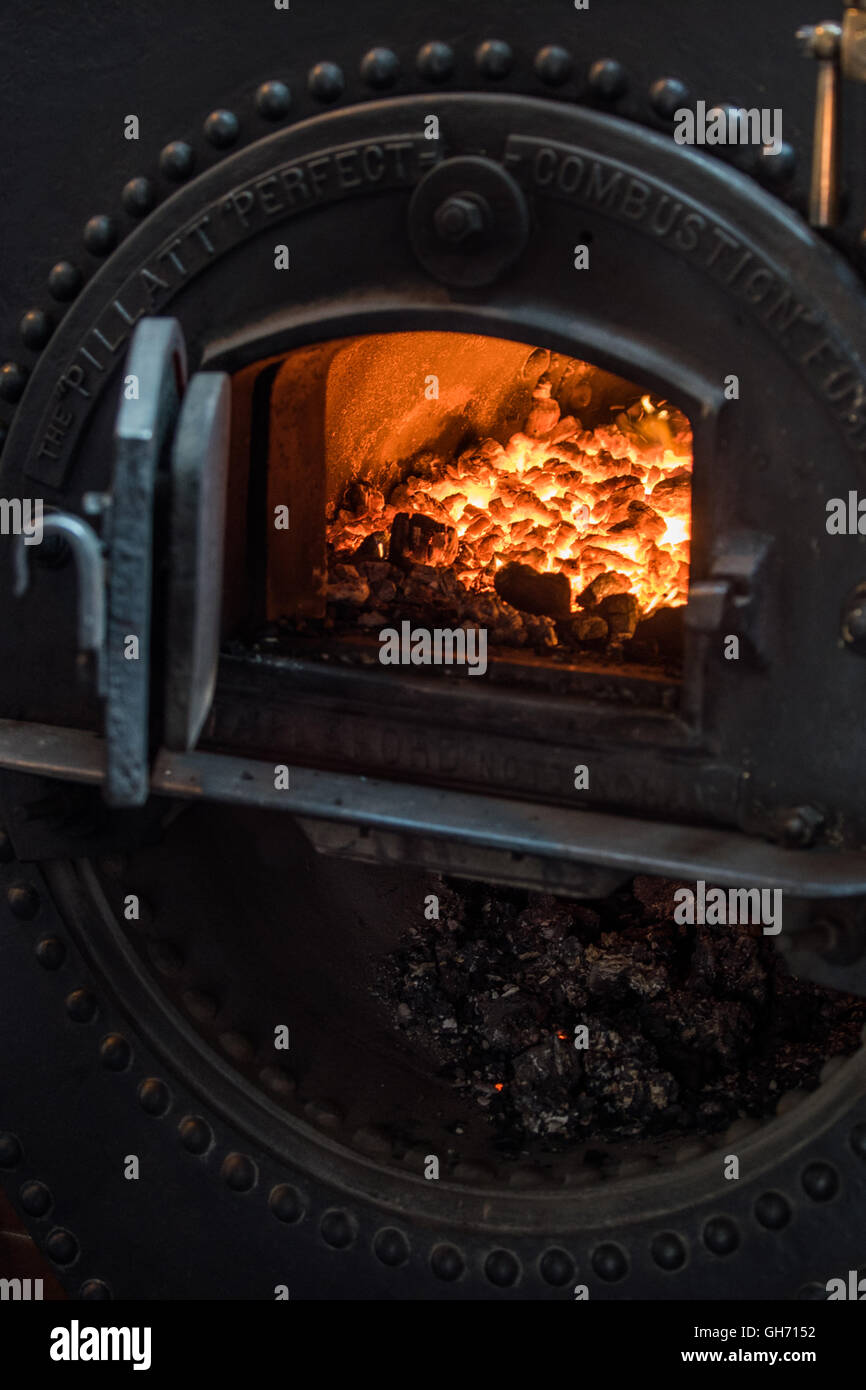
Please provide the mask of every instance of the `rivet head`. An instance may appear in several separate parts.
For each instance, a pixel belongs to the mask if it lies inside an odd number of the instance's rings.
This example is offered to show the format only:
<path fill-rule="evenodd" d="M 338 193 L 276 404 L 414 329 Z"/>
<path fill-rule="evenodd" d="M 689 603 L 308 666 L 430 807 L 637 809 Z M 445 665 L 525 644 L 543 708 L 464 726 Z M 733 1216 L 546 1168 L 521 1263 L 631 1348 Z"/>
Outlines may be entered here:
<path fill-rule="evenodd" d="M 561 1287 L 567 1284 L 573 1279 L 575 1272 L 575 1265 L 571 1256 L 563 1250 L 558 1248 L 552 1248 L 544 1253 L 539 1264 L 540 1272 L 544 1281 L 553 1287 Z"/>
<path fill-rule="evenodd" d="M 195 160 L 194 151 L 188 143 L 181 141 L 173 141 L 164 147 L 159 158 L 159 168 L 164 177 L 172 181 L 179 182 L 188 178 L 193 172 Z"/>
<path fill-rule="evenodd" d="M 860 656 L 866 655 L 866 583 L 861 582 L 854 588 L 845 601 L 841 617 L 841 636 L 844 643 Z"/>
<path fill-rule="evenodd" d="M 239 133 L 239 122 L 237 117 L 233 112 L 223 109 L 219 109 L 210 113 L 204 123 L 204 136 L 215 148 L 227 148 L 237 140 Z"/>
<path fill-rule="evenodd" d="M 156 191 L 151 181 L 144 177 L 135 177 L 126 183 L 121 194 L 121 199 L 124 209 L 130 216 L 138 218 L 143 217 L 152 210 L 156 202 Z"/>
<path fill-rule="evenodd" d="M 474 198 L 468 195 L 452 195 L 443 201 L 435 210 L 433 220 L 436 231 L 441 240 L 454 244 L 458 244 L 474 233 L 484 230 L 484 215 L 480 203 Z"/>
<path fill-rule="evenodd" d="M 169 1108 L 170 1100 L 170 1094 L 167 1086 L 158 1078 L 150 1077 L 142 1081 L 138 1089 L 139 1102 L 146 1113 L 156 1117 L 164 1115 Z"/>
<path fill-rule="evenodd" d="M 622 64 L 616 60 L 608 58 L 598 60 L 591 65 L 588 75 L 588 85 L 593 95 L 606 100 L 614 100 L 623 95 L 627 88 L 628 80 L 626 70 Z"/>
<path fill-rule="evenodd" d="M 519 1276 L 520 1268 L 517 1258 L 507 1250 L 499 1249 L 490 1253 L 485 1262 L 485 1274 L 490 1283 L 498 1287 L 509 1287 L 515 1284 Z"/>
<path fill-rule="evenodd" d="M 203 1023 L 212 1020 L 218 1011 L 217 1003 L 212 997 L 198 991 L 188 990 L 183 993 L 181 997 L 184 1006 L 189 1014 L 198 1021 Z"/>
<path fill-rule="evenodd" d="M 311 69 L 308 76 L 308 89 L 311 95 L 322 102 L 333 102 L 340 97 L 344 89 L 345 83 L 342 69 L 336 64 L 332 62 L 320 62 Z"/>
<path fill-rule="evenodd" d="M 460 1252 L 454 1246 L 442 1244 L 433 1249 L 430 1260 L 431 1270 L 436 1277 L 446 1282 L 454 1282 L 460 1277 L 465 1268 L 465 1262 Z"/>
<path fill-rule="evenodd" d="M 70 993 L 66 1000 L 66 1010 L 68 1015 L 74 1022 L 87 1023 L 95 1018 L 97 1010 L 97 1004 L 95 998 L 89 990 L 83 988 L 79 988 Z"/>
<path fill-rule="evenodd" d="M 276 1066 L 265 1066 L 259 1073 L 259 1079 L 264 1086 L 275 1095 L 284 1099 L 289 1097 L 294 1093 L 296 1086 L 294 1079 L 283 1068 Z"/>
<path fill-rule="evenodd" d="M 300 1220 L 304 1210 L 302 1201 L 297 1189 L 287 1184 L 281 1184 L 276 1186 L 271 1190 L 268 1201 L 269 1209 L 276 1219 L 287 1224 L 294 1224 Z"/>
<path fill-rule="evenodd" d="M 769 146 L 761 148 L 758 155 L 757 175 L 769 184 L 778 185 L 790 182 L 796 172 L 797 159 L 794 147 L 789 143 L 783 141 L 776 152 Z"/>
<path fill-rule="evenodd" d="M 739 1247 L 739 1235 L 736 1225 L 730 1219 L 723 1217 L 716 1217 L 709 1220 L 704 1227 L 703 1234 L 703 1242 L 711 1252 L 719 1256 L 725 1256 L 733 1253 Z"/>
<path fill-rule="evenodd" d="M 612 1243 L 604 1243 L 596 1248 L 591 1259 L 592 1268 L 598 1277 L 607 1282 L 615 1282 L 622 1279 L 627 1274 L 628 1264 L 625 1254 L 620 1247 Z"/>
<path fill-rule="evenodd" d="M 256 1055 L 252 1042 L 245 1035 L 235 1032 L 227 1031 L 219 1035 L 219 1042 L 224 1051 L 235 1061 L 239 1063 L 248 1063 Z"/>
<path fill-rule="evenodd" d="M 39 897 L 36 891 L 28 884 L 14 884 L 8 889 L 7 898 L 10 909 L 15 916 L 23 920 L 32 920 L 37 914 L 39 910 Z"/>
<path fill-rule="evenodd" d="M 249 1191 L 254 1187 L 257 1180 L 257 1168 L 251 1159 L 245 1155 L 238 1153 L 231 1153 L 224 1160 L 221 1167 L 221 1175 L 227 1186 L 234 1191 L 240 1193 Z"/>
<path fill-rule="evenodd" d="M 649 99 L 651 107 L 657 115 L 666 120 L 671 120 L 679 109 L 687 104 L 690 94 L 688 87 L 679 79 L 668 77 L 659 79 L 653 82 L 649 90 Z"/>
<path fill-rule="evenodd" d="M 78 1295 L 82 1300 L 93 1301 L 107 1301 L 112 1299 L 112 1295 L 108 1285 L 101 1279 L 89 1279 L 82 1284 Z"/>
<path fill-rule="evenodd" d="M 23 1155 L 20 1142 L 16 1136 L 8 1131 L 0 1131 L 0 1168 L 13 1169 L 19 1164 Z"/>
<path fill-rule="evenodd" d="M 375 1255 L 382 1264 L 392 1268 L 397 1268 L 406 1263 L 409 1257 L 409 1247 L 406 1238 L 399 1230 L 392 1228 L 387 1228 L 378 1232 L 374 1240 L 373 1246 Z"/>
<path fill-rule="evenodd" d="M 183 1118 L 180 1123 L 178 1129 L 181 1142 L 185 1149 L 191 1153 L 198 1155 L 204 1154 L 210 1147 L 213 1141 L 213 1135 L 209 1125 L 200 1117 L 190 1115 Z"/>
<path fill-rule="evenodd" d="M 500 80 L 509 75 L 513 66 L 513 53 L 511 47 L 505 42 L 501 40 L 487 40 L 478 46 L 475 52 L 475 60 L 476 66 L 481 75 L 492 80 Z"/>
<path fill-rule="evenodd" d="M 325 1244 L 334 1249 L 346 1249 L 352 1244 L 355 1237 L 355 1233 L 353 1223 L 345 1212 L 338 1210 L 330 1210 L 323 1215 L 320 1225 L 320 1233 Z"/>
<path fill-rule="evenodd" d="M 17 402 L 23 394 L 29 375 L 23 366 L 15 362 L 4 362 L 0 368 L 0 398 L 11 403 Z"/>
<path fill-rule="evenodd" d="M 257 112 L 263 119 L 276 121 L 283 118 L 288 112 L 291 106 L 291 95 L 290 88 L 284 83 L 280 81 L 268 81 L 258 87 L 255 96 L 255 103 Z"/>
<path fill-rule="evenodd" d="M 837 1193 L 839 1189 L 839 1179 L 836 1170 L 828 1163 L 819 1161 L 809 1164 L 804 1170 L 801 1178 L 803 1189 L 810 1198 L 817 1202 L 825 1202 L 831 1200 Z"/>
<path fill-rule="evenodd" d="M 102 1040 L 99 1050 L 100 1060 L 105 1067 L 114 1071 L 123 1071 L 129 1067 L 131 1059 L 131 1050 L 129 1044 L 120 1034 L 110 1033 Z"/>
<path fill-rule="evenodd" d="M 184 958 L 180 950 L 172 942 L 162 939 L 158 939 L 147 942 L 148 954 L 155 967 L 162 973 L 170 977 L 178 975 L 182 970 L 184 963 Z"/>
<path fill-rule="evenodd" d="M 46 1237 L 44 1249 L 54 1263 L 63 1266 L 71 1265 L 78 1256 L 79 1248 L 77 1240 L 69 1231 L 56 1226 Z"/>
<path fill-rule="evenodd" d="M 416 57 L 416 67 L 420 76 L 431 82 L 443 82 L 450 78 L 454 69 L 454 54 L 452 48 L 444 42 L 438 41 L 432 41 L 422 46 Z"/>
<path fill-rule="evenodd" d="M 368 51 L 362 59 L 360 69 L 362 80 L 370 87 L 377 90 L 388 88 L 394 84 L 400 72 L 400 64 L 396 54 L 392 50 L 382 47 L 377 47 Z"/>
<path fill-rule="evenodd" d="M 534 64 L 536 74 L 542 82 L 550 86 L 559 86 L 565 83 L 571 75 L 573 70 L 573 63 L 570 53 L 562 47 L 555 45 L 549 45 L 544 47 L 537 53 Z"/>
<path fill-rule="evenodd" d="M 791 1220 L 791 1208 L 788 1202 L 780 1193 L 771 1191 L 763 1194 L 757 1199 L 754 1210 L 756 1219 L 760 1225 L 769 1230 L 782 1230 Z"/>
<path fill-rule="evenodd" d="M 66 955 L 66 948 L 64 944 L 59 938 L 53 936 L 40 939 L 35 948 L 36 959 L 43 968 L 51 970 L 56 970 L 62 965 Z"/>
<path fill-rule="evenodd" d="M 38 1219 L 43 1217 L 49 1210 L 53 1203 L 51 1192 L 45 1184 L 36 1180 L 25 1183 L 21 1188 L 19 1196 L 23 1209 L 30 1215 Z"/>
<path fill-rule="evenodd" d="M 53 325 L 48 315 L 42 309 L 31 309 L 24 314 L 20 321 L 19 326 L 20 337 L 25 345 L 32 350 L 39 350 L 45 347 L 50 338 Z"/>
<path fill-rule="evenodd" d="M 84 229 L 83 238 L 86 249 L 94 255 L 103 256 L 109 253 L 116 246 L 118 238 L 118 228 L 114 220 L 109 215 L 97 215 L 88 220 Z"/>
<path fill-rule="evenodd" d="M 653 1238 L 650 1249 L 653 1260 L 660 1268 L 670 1272 L 681 1268 L 685 1261 L 686 1255 L 686 1250 L 683 1242 L 679 1236 L 672 1232 L 661 1232 Z"/>
<path fill-rule="evenodd" d="M 53 266 L 49 273 L 48 280 L 49 293 L 58 301 L 68 301 L 73 299 L 79 291 L 83 283 L 83 277 L 80 269 L 68 261 L 60 261 Z"/>
<path fill-rule="evenodd" d="M 855 1154 L 862 1159 L 866 1160 L 866 1123 L 858 1123 L 851 1131 L 849 1138 L 850 1146 Z"/>

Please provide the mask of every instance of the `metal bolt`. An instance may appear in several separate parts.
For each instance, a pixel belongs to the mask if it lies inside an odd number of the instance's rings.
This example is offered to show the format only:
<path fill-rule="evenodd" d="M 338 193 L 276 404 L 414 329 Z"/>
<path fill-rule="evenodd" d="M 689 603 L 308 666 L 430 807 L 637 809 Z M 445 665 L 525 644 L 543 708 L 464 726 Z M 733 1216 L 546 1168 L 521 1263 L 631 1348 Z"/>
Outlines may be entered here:
<path fill-rule="evenodd" d="M 789 847 L 806 848 L 813 845 L 825 819 L 820 812 L 812 807 L 806 805 L 790 808 L 780 814 L 780 829 L 782 842 Z"/>
<path fill-rule="evenodd" d="M 461 242 L 472 234 L 484 230 L 484 218 L 481 201 L 475 196 L 470 194 L 456 194 L 448 197 L 434 212 L 434 223 L 438 236 L 443 240 L 455 244 Z"/>
<path fill-rule="evenodd" d="M 853 650 L 861 655 L 866 655 L 866 582 L 857 585 L 846 601 L 842 614 L 841 625 L 842 640 Z"/>

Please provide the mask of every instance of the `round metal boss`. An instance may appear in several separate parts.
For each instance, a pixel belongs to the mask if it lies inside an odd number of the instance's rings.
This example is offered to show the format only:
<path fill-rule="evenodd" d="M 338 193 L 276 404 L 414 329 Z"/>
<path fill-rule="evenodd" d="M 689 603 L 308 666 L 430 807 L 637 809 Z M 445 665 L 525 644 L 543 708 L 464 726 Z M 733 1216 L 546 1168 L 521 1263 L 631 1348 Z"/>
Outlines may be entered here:
<path fill-rule="evenodd" d="M 519 257 L 526 244 L 529 230 L 529 216 L 523 192 L 512 176 L 497 163 L 479 156 L 464 156 L 444 161 L 427 174 L 413 193 L 409 210 L 409 235 L 413 249 L 421 265 L 436 279 L 455 288 L 472 288 L 490 284 Z"/>

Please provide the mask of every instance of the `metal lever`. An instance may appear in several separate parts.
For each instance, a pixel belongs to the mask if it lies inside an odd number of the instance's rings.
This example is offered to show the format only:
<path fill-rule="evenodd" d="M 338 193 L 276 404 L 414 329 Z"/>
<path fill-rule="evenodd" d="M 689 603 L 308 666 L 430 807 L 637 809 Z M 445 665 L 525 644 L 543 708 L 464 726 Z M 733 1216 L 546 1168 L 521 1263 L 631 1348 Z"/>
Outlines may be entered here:
<path fill-rule="evenodd" d="M 839 139 L 840 67 L 842 28 L 839 24 L 829 22 L 802 28 L 796 33 L 804 54 L 818 61 L 817 84 L 809 206 L 809 223 L 816 228 L 829 228 L 837 225 L 839 208 Z"/>

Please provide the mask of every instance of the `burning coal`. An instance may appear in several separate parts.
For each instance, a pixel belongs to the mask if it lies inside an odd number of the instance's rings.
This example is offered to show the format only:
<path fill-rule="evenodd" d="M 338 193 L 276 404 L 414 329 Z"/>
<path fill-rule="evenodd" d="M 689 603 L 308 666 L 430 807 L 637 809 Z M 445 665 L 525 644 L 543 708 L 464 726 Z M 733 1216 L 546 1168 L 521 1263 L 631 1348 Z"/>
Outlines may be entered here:
<path fill-rule="evenodd" d="M 687 419 L 671 405 L 647 395 L 607 423 L 586 430 L 576 416 L 562 416 L 547 376 L 539 378 L 524 428 L 505 442 L 485 438 L 449 461 L 427 453 L 415 462 L 416 471 L 392 488 L 387 498 L 379 487 L 353 482 L 327 532 L 331 551 L 367 559 L 387 558 L 397 564 L 451 567 L 458 582 L 469 591 L 495 590 L 503 600 L 524 611 L 563 618 L 576 604 L 588 609 L 613 595 L 632 594 L 643 618 L 660 607 L 676 607 L 687 602 L 691 499 L 692 435 Z"/>

